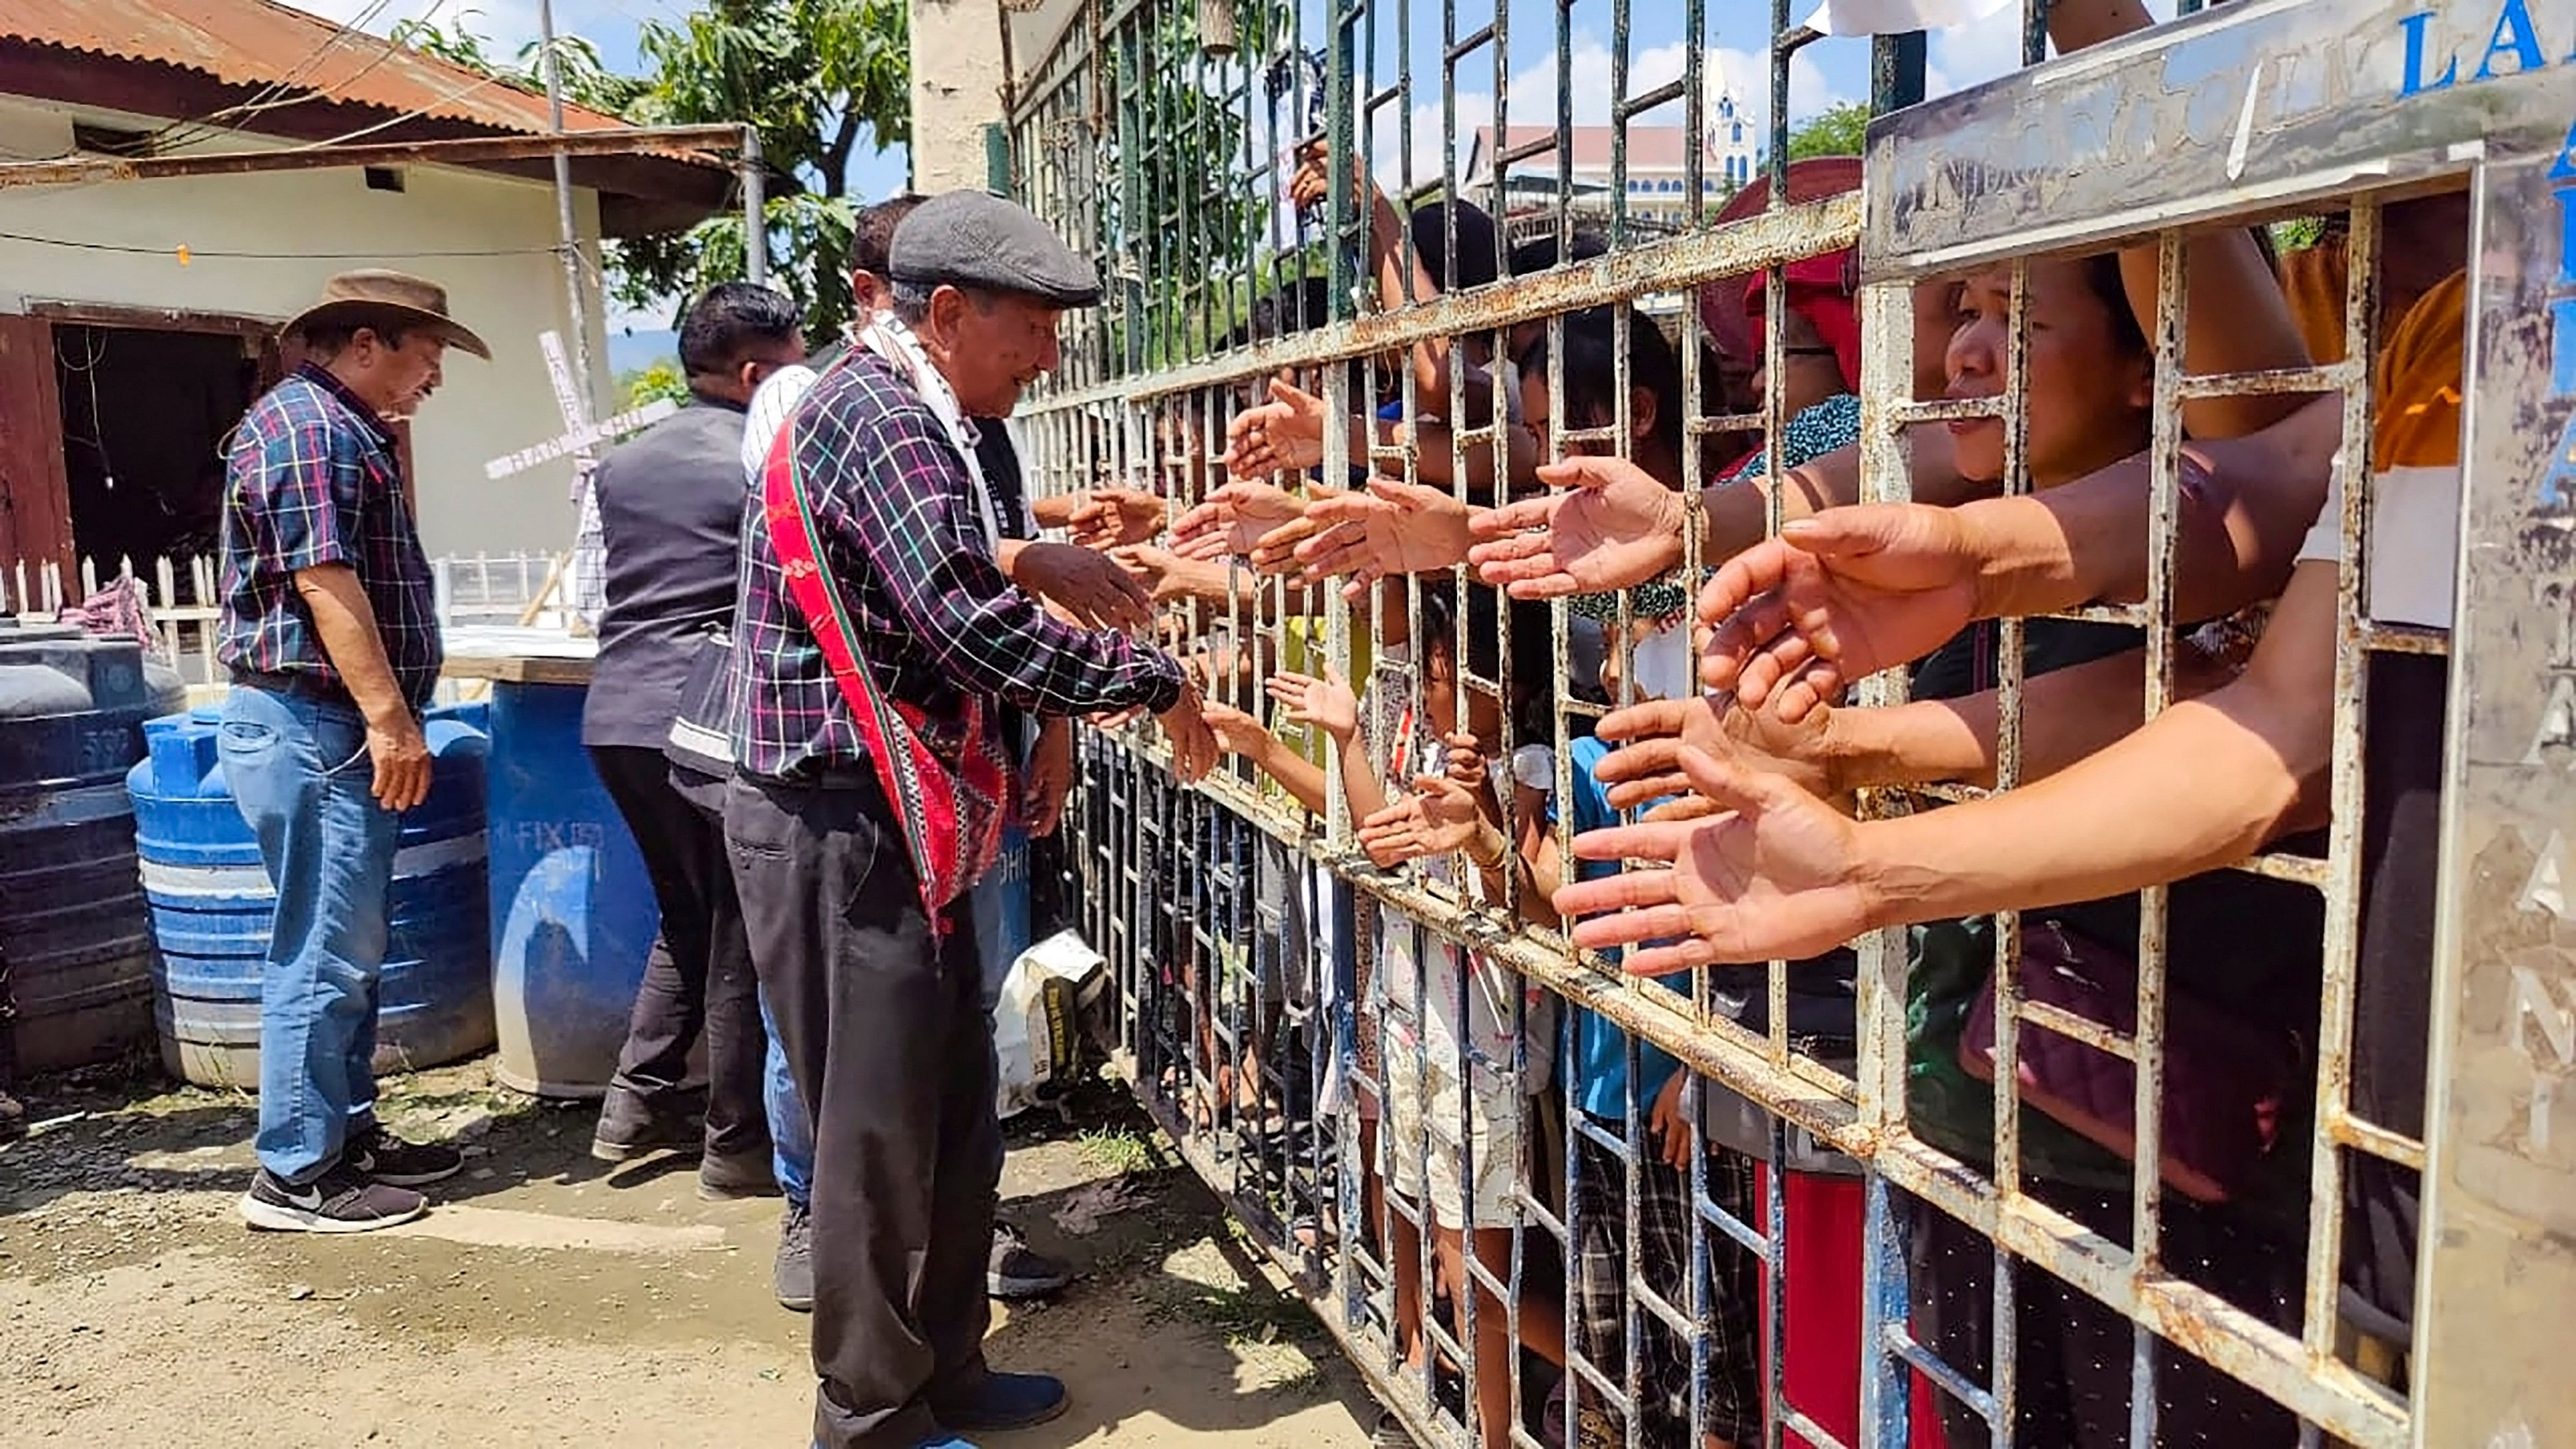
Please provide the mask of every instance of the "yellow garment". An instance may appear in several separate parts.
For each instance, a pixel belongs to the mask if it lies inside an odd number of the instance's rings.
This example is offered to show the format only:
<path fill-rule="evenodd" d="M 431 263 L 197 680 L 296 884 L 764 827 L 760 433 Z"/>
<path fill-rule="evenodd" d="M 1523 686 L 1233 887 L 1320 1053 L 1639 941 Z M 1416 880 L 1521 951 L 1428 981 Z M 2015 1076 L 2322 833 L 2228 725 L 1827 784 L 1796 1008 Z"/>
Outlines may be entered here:
<path fill-rule="evenodd" d="M 2427 292 L 2398 324 L 2380 352 L 2375 382 L 2374 468 L 2382 472 L 2399 467 L 2457 467 L 2460 462 L 2461 403 L 2464 372 L 2466 276 L 2462 270 Z"/>
<path fill-rule="evenodd" d="M 1281 621 L 1279 669 L 1320 678 L 1329 659 L 1325 646 L 1326 620 L 1320 616 L 1294 616 Z M 1284 706 L 1273 709 L 1270 731 L 1298 755 L 1321 770 L 1327 768 L 1329 738 L 1322 730 L 1290 722 Z M 1350 635 L 1351 662 L 1345 673 L 1356 689 L 1367 681 L 1373 658 L 1365 630 L 1355 628 Z M 1261 782 L 1263 796 L 1282 806 L 1294 803 L 1284 788 L 1265 774 Z"/>
<path fill-rule="evenodd" d="M 2348 255 L 2343 237 L 2339 233 L 2321 240 L 2317 245 L 2280 254 L 2276 260 L 2276 271 L 2287 302 L 2312 360 L 2322 367 L 2341 360 L 2346 350 L 2346 293 L 2348 282 Z"/>

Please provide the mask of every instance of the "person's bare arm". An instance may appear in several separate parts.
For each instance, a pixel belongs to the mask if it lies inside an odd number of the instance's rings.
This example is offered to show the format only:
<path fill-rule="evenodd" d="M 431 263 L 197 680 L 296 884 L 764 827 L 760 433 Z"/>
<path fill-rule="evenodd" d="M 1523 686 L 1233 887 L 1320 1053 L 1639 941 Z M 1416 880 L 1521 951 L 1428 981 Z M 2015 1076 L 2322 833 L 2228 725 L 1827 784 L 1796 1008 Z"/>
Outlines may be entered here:
<path fill-rule="evenodd" d="M 2044 780 L 1967 805 L 1860 826 L 1861 873 L 1871 884 L 1873 924 L 1899 924 L 2096 899 L 2175 880 L 2237 860 L 2282 835 L 2321 819 L 2332 733 L 2336 576 L 2332 564 L 2302 567 L 2240 679 L 2201 700 L 2180 704 L 2116 744 Z"/>
<path fill-rule="evenodd" d="M 1769 531 L 1768 503 L 1773 483 L 1768 473 L 1758 473 L 1738 483 L 1721 484 L 1702 490 L 1702 561 L 1712 566 L 1761 541 Z M 1860 449 L 1852 444 L 1821 455 L 1787 472 L 1781 480 L 1782 520 L 1786 522 L 1861 501 Z M 1939 426 L 1910 429 L 1907 440 L 1910 501 L 1949 507 L 1996 495 L 1997 485 L 1966 480 L 1959 476 L 1947 431 Z"/>
<path fill-rule="evenodd" d="M 1843 707 L 1831 711 L 1822 735 L 1828 775 L 1838 789 L 1954 782 L 1992 788 L 1996 779 L 2001 710 L 1999 693 L 1991 690 L 1954 699 L 1916 701 L 1890 708 Z M 2137 730 L 2144 719 L 2145 653 L 2135 650 L 2038 675 L 2024 684 L 2020 768 L 2020 781 L 2026 785 L 2069 767 Z M 2190 647 L 2177 650 L 2175 698 L 2196 699 L 2221 688 L 2232 677 Z"/>
<path fill-rule="evenodd" d="M 397 812 L 410 809 L 426 798 L 433 766 L 420 726 L 385 654 L 373 609 L 352 566 L 333 562 L 296 571 L 294 584 L 312 619 L 324 653 L 365 720 L 375 766 L 373 794 L 384 807 Z"/>
<path fill-rule="evenodd" d="M 2228 228 L 2193 237 L 2188 243 L 2184 365 L 2188 373 L 2203 375 L 2299 367 L 2311 362 L 2278 280 L 2247 229 Z M 2065 55 L 2149 27 L 2155 21 L 2141 0 L 2058 0 L 2049 7 L 2048 30 L 2058 52 Z M 2301 395 L 2273 393 L 2234 398 L 2198 398 L 2183 403 L 2183 424 L 2196 439 L 2239 437 L 2274 424 L 2299 408 Z M 2125 249 L 2119 258 L 2124 286 L 2142 329 L 2153 337 L 2159 292 L 2159 248 L 2151 244 Z"/>
<path fill-rule="evenodd" d="M 2323 501 L 2341 431 L 2337 400 L 2320 397 L 2257 435 L 2192 444 L 2187 451 L 2196 464 L 2198 497 L 2181 511 L 2174 612 L 2184 621 L 2218 617 L 2279 593 Z M 1977 600 L 1979 617 L 2053 612 L 2104 600 L 2129 601 L 2143 598 L 2149 571 L 2149 460 L 2140 456 L 2046 493 L 1970 503 L 1955 511 L 1981 561 Z"/>
<path fill-rule="evenodd" d="M 1265 732 L 1246 754 L 1247 758 L 1291 795 L 1309 813 L 1320 816 L 1327 812 L 1326 777 L 1324 769 L 1289 747 L 1275 736 Z"/>

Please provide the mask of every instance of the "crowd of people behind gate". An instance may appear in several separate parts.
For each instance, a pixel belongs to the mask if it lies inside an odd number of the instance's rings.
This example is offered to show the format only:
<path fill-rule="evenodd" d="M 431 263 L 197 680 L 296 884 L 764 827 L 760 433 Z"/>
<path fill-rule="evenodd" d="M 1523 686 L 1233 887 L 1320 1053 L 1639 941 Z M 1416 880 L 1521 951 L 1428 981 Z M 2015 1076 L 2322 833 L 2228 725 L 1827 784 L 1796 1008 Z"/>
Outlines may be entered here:
<path fill-rule="evenodd" d="M 1772 316 L 1758 275 L 1701 288 L 1691 329 L 1621 306 L 1351 363 L 1344 388 L 1287 376 L 1236 402 L 1219 459 L 1185 429 L 1156 435 L 1170 496 L 1123 478 L 1033 497 L 1004 419 L 1056 358 L 1062 314 L 1098 300 L 1098 272 L 1013 203 L 960 192 L 870 208 L 855 236 L 853 335 L 812 358 L 784 297 L 736 284 L 694 300 L 680 338 L 693 403 L 598 466 L 607 608 L 584 742 L 644 853 L 665 922 L 592 1147 L 605 1160 L 689 1150 L 707 1195 L 783 1194 L 778 1297 L 812 1313 L 818 1444 L 915 1449 L 1060 1413 L 1066 1386 L 983 1363 L 988 1293 L 1048 1292 L 1064 1275 L 996 1219 L 993 860 L 1055 834 L 1077 769 L 1071 721 L 1155 718 L 1184 784 L 1229 754 L 1275 803 L 1345 817 L 1371 866 L 1588 946 L 1712 1009 L 1846 1069 L 1856 1054 L 1854 938 L 1908 926 L 1906 1120 L 1917 1139 L 1991 1169 L 1997 910 L 2024 909 L 2019 994 L 2125 1030 L 2136 1002 L 2139 890 L 2168 884 L 2165 1121 L 2158 1161 L 2135 1164 L 2129 1068 L 2067 1036 L 2022 1033 L 2020 1181 L 2058 1213 L 2125 1244 L 2133 1172 L 2162 1183 L 2160 1263 L 2275 1327 L 2301 1327 L 2321 926 L 2313 891 L 2224 868 L 2253 849 L 2319 850 L 2334 690 L 2340 402 L 2279 393 L 2190 399 L 2175 577 L 2177 708 L 2145 718 L 2146 641 L 2118 624 L 2030 622 L 2017 789 L 1893 819 L 1854 820 L 1855 790 L 1997 778 L 2005 638 L 1995 621 L 2141 597 L 2148 577 L 2154 249 L 2030 264 L 2020 494 L 2005 497 L 2005 423 L 1977 418 L 1910 430 L 1911 504 L 1858 503 L 1859 319 L 1847 255 L 1792 265 Z M 1785 1403 L 1846 1443 L 1858 1434 L 1864 1206 L 1857 1168 L 1629 1034 L 1241 829 L 1189 864 L 1232 863 L 1281 922 L 1199 976 L 1167 1086 L 1202 1131 L 1359 1127 L 1331 1159 L 1360 1189 L 1294 1225 L 1300 1243 L 1384 1261 L 1376 1325 L 1405 1364 L 1490 1449 L 1526 1414 L 1553 1443 L 1695 1449 L 1760 1443 Z M 395 815 L 427 789 L 418 718 L 440 664 L 421 555 L 386 425 L 435 391 L 447 347 L 488 356 L 427 282 L 358 272 L 294 325 L 308 361 L 253 409 L 232 450 L 224 536 L 225 763 L 277 887 L 252 1226 L 357 1232 L 413 1218 L 459 1157 L 382 1131 L 368 1067 Z M 2456 514 L 2466 209 L 2443 195 L 2386 208 L 2375 328 L 2371 618 L 2447 628 Z M 2373 660 L 2353 1106 L 2394 1132 L 2422 1132 L 2430 877 L 2445 665 L 2430 654 Z M 1919 1203 L 1904 1218 L 1912 1332 L 1973 1383 L 2013 1363 L 2018 1443 L 2124 1444 L 2132 1419 L 2128 1321 L 2032 1266 L 1999 1342 L 1988 1240 Z M 2261 231 L 2213 230 L 2190 241 L 2184 363 L 2195 373 L 2267 371 L 2340 357 L 2347 259 L 2335 232 L 2279 256 Z M 1390 307 L 1570 261 L 1553 241 L 1512 251 L 1471 205 L 1402 212 L 1363 178 L 1375 292 Z M 2342 1318 L 2354 1334 L 2402 1345 L 2410 1328 L 2417 1188 L 2409 1172 L 2356 1154 L 2345 1175 Z M 2014 286 L 2000 269 L 1915 289 L 1914 397 L 2002 396 Z M 2291 1415 L 2186 1353 L 2157 1352 L 2159 1443 L 2293 1444 Z M 2064 51 L 2145 22 L 2128 0 L 2060 0 L 2049 24 Z M 1981 1440 L 1976 1411 L 1916 1378 L 1916 1444 Z M 1780 1281 L 1704 1216 L 1712 1206 L 1760 1231 L 1776 1194 L 1786 1223 Z M 1237 343 L 1311 326 L 1321 299 L 1294 286 L 1257 304 Z M 1857 185 L 1848 157 L 1793 166 L 1796 200 Z M 1769 403 L 1781 436 L 1715 436 L 1696 421 Z M 1914 703 L 1862 708 L 1845 687 L 1903 666 Z M 1568 1226 L 1554 1272 L 1529 1268 L 1534 1210 Z M 1216 1015 L 1250 1004 L 1237 1055 L 1218 1050 Z M 1703 1325 L 1689 1334 L 1638 1302 L 1640 1285 Z M 1309 153 L 1292 189 L 1321 195 L 1331 158 Z M 1547 600 L 1572 601 L 1563 673 Z M 1339 427 L 1353 476 L 1320 473 Z"/>

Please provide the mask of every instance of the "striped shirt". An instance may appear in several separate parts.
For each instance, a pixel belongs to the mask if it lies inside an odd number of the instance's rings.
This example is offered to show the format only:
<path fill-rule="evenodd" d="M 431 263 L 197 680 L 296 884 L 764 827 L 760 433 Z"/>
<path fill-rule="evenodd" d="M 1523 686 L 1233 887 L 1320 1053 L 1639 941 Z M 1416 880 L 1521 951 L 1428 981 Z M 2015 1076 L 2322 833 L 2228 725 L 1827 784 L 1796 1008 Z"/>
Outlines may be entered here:
<path fill-rule="evenodd" d="M 353 569 L 370 604 L 388 664 L 415 711 L 429 704 L 443 661 L 432 576 L 402 484 L 391 428 L 324 368 L 307 363 L 255 403 L 236 430 L 228 458 L 217 657 L 236 671 L 308 674 L 329 685 L 341 683 L 295 582 L 297 572 L 327 564 Z"/>
<path fill-rule="evenodd" d="M 1159 713 L 1179 699 L 1184 681 L 1177 661 L 1115 633 L 1083 631 L 1050 617 L 1036 599 L 1009 583 L 986 547 L 971 473 L 942 423 L 881 358 L 857 348 L 814 385 L 790 422 L 786 445 L 798 449 L 823 554 L 840 585 L 875 683 L 894 699 L 920 708 L 923 743 L 945 760 L 963 752 L 963 703 L 969 694 L 1047 715 L 1071 715 L 1141 705 Z M 827 664 L 789 593 L 757 491 L 746 507 L 742 541 L 742 596 L 735 627 L 735 666 L 744 709 L 737 726 L 736 758 L 750 775 L 791 781 L 866 764 L 861 738 Z"/>

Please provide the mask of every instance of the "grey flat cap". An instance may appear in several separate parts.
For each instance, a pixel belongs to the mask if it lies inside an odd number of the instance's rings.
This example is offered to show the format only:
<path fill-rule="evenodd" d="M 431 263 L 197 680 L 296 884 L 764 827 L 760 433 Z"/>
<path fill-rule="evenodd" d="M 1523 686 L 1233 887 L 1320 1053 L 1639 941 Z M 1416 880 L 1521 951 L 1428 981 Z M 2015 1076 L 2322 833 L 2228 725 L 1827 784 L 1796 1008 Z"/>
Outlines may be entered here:
<path fill-rule="evenodd" d="M 1067 248 L 1040 220 L 1018 204 L 986 193 L 962 190 L 935 196 L 914 209 L 898 226 L 889 251 L 890 280 L 917 286 L 954 285 L 1020 293 L 1060 307 L 1086 307 L 1098 303 L 1102 292 L 1094 264 Z"/>

